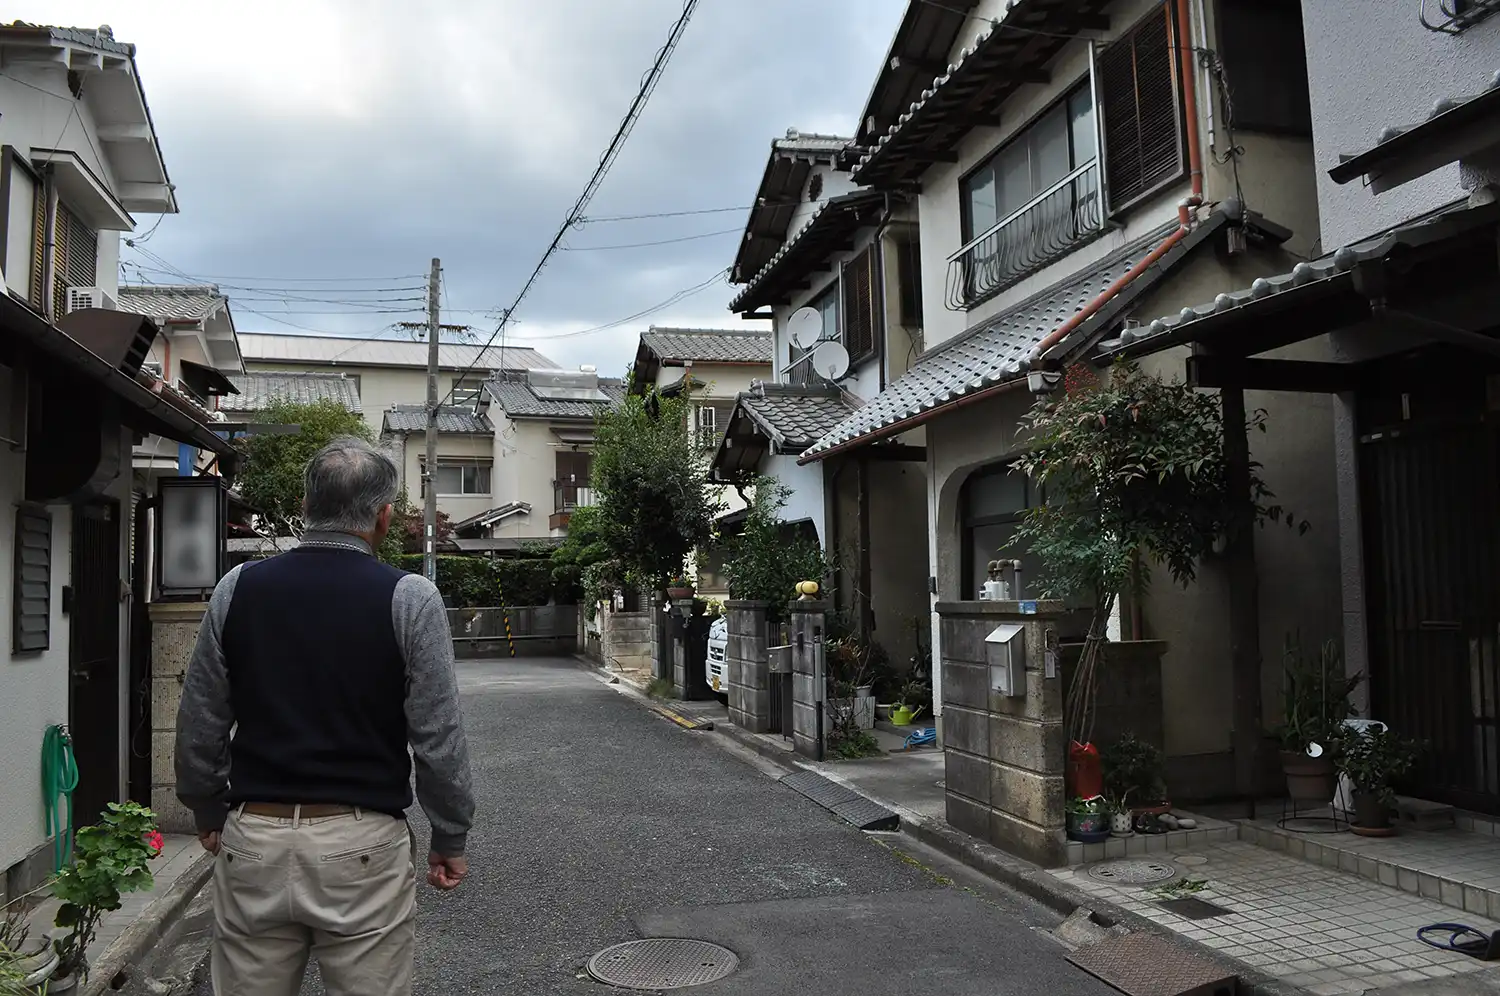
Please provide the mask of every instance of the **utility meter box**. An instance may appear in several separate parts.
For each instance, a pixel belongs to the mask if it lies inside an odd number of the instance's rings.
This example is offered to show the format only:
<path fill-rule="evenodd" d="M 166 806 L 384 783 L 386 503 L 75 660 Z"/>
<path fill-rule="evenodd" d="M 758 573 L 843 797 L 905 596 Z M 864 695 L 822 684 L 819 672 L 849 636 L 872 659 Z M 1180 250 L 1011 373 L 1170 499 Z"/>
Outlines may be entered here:
<path fill-rule="evenodd" d="M 991 690 L 1005 697 L 1024 697 L 1026 692 L 1025 675 L 1025 630 L 1023 625 L 1006 623 L 998 626 L 985 637 L 986 661 L 989 667 Z"/>

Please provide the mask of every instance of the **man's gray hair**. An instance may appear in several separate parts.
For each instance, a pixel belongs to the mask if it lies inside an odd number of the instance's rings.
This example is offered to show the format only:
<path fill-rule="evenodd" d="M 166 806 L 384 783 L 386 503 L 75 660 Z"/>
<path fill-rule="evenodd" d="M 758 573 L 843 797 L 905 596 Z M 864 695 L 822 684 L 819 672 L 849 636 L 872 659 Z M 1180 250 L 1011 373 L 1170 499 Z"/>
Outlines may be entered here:
<path fill-rule="evenodd" d="M 333 440 L 318 451 L 308 463 L 305 474 L 305 528 L 310 531 L 365 533 L 373 531 L 381 508 L 397 500 L 399 489 L 399 475 L 396 465 L 387 455 L 363 440 L 353 437 L 341 437 Z"/>

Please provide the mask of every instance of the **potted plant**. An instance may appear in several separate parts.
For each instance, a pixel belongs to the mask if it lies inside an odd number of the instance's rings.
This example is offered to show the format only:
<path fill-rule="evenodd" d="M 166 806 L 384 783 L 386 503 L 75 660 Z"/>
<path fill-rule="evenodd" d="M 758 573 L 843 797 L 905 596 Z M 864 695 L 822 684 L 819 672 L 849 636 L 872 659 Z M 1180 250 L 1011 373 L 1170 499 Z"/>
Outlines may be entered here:
<path fill-rule="evenodd" d="M 1368 836 L 1389 836 L 1395 832 L 1390 821 L 1390 811 L 1396 802 L 1393 783 L 1411 770 L 1423 748 L 1422 742 L 1400 736 L 1380 727 L 1373 727 L 1362 732 L 1351 732 L 1342 739 L 1337 768 L 1348 776 L 1353 787 L 1354 820 L 1352 830 L 1357 834 Z"/>
<path fill-rule="evenodd" d="M 100 823 L 77 830 L 73 861 L 53 880 L 53 895 L 61 901 L 53 924 L 69 931 L 52 941 L 59 960 L 47 990 L 48 994 L 71 992 L 88 974 L 87 952 L 103 914 L 120 909 L 122 893 L 151 889 L 153 879 L 147 864 L 159 855 L 163 842 L 153 812 L 135 803 L 110 803 Z"/>
<path fill-rule="evenodd" d="M 900 694 L 891 711 L 891 723 L 897 726 L 906 726 L 922 715 L 931 702 L 931 688 L 924 682 L 913 680 L 907 682 L 903 687 Z"/>
<path fill-rule="evenodd" d="M 1338 645 L 1334 640 L 1325 641 L 1315 659 L 1305 655 L 1295 637 L 1288 636 L 1283 657 L 1284 721 L 1276 731 L 1281 745 L 1281 760 L 1287 783 L 1288 797 L 1295 801 L 1331 802 L 1337 791 L 1337 755 L 1344 732 L 1344 721 L 1352 715 L 1351 696 L 1361 679 L 1360 675 L 1349 676 L 1345 673 Z"/>
<path fill-rule="evenodd" d="M 1154 745 L 1138 739 L 1132 735 L 1127 735 L 1112 744 L 1106 745 L 1100 752 L 1100 764 L 1105 794 L 1123 809 L 1128 800 L 1134 800 L 1133 811 L 1137 814 L 1157 814 L 1170 811 L 1164 779 L 1164 764 L 1160 750 Z M 1130 819 L 1130 811 L 1125 811 L 1127 824 Z"/>
<path fill-rule="evenodd" d="M 679 573 L 673 575 L 668 581 L 666 590 L 668 597 L 675 600 L 692 598 L 695 592 L 692 581 L 683 574 Z"/>
<path fill-rule="evenodd" d="M 1069 839 L 1086 843 L 1098 843 L 1107 838 L 1111 831 L 1111 818 L 1110 807 L 1103 796 L 1097 796 L 1089 799 L 1074 797 L 1069 803 L 1067 809 L 1067 835 Z"/>

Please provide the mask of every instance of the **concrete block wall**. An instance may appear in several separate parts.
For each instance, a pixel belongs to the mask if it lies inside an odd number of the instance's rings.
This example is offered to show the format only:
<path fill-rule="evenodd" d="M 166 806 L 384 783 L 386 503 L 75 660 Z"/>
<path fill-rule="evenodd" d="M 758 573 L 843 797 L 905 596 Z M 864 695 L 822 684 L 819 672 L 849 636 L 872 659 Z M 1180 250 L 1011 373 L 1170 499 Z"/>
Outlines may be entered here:
<path fill-rule="evenodd" d="M 601 646 L 604 666 L 625 669 L 650 669 L 652 662 L 652 624 L 649 612 L 615 612 L 606 608 L 600 615 Z"/>
<path fill-rule="evenodd" d="M 770 603 L 759 601 L 732 600 L 726 603 L 727 640 L 726 657 L 729 684 L 728 701 L 730 721 L 753 733 L 768 733 L 771 726 L 768 651 L 768 628 L 767 615 Z"/>
<path fill-rule="evenodd" d="M 790 603 L 790 636 L 792 649 L 793 741 L 795 750 L 804 756 L 821 759 L 823 742 L 827 730 L 820 730 L 820 726 L 826 725 L 826 716 L 820 724 L 826 692 L 825 642 L 827 602 L 819 600 L 799 600 Z"/>
<path fill-rule="evenodd" d="M 950 824 L 985 841 L 1049 868 L 1065 864 L 1065 792 L 1066 736 L 1063 719 L 1063 684 L 1055 660 L 1053 677 L 1047 677 L 1045 648 L 1055 644 L 1058 623 L 1064 613 L 1060 602 L 1035 602 L 1036 612 L 1022 613 L 1022 602 L 955 602 L 938 604 L 941 626 L 946 812 Z M 1006 697 L 992 692 L 985 637 L 1003 622 L 1023 624 L 1026 649 L 1024 696 Z"/>
<path fill-rule="evenodd" d="M 150 806 L 157 815 L 162 831 L 172 833 L 195 833 L 196 829 L 191 812 L 177 800 L 175 778 L 175 735 L 177 714 L 186 673 L 208 603 L 155 602 L 148 609 L 151 626 L 151 704 L 152 745 Z"/>

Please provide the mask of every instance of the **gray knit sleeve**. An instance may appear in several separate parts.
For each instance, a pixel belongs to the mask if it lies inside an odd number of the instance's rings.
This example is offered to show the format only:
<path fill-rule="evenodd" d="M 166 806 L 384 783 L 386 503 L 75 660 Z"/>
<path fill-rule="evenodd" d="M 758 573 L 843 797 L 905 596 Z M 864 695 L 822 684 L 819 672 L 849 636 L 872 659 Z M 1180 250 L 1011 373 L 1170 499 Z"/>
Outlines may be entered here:
<path fill-rule="evenodd" d="M 474 811 L 468 748 L 463 727 L 447 611 L 435 586 L 423 576 L 412 574 L 398 581 L 393 600 L 393 622 L 407 667 L 406 719 L 414 760 L 417 799 L 432 825 L 432 851 L 444 856 L 462 856 Z"/>
<path fill-rule="evenodd" d="M 234 720 L 231 704 L 229 679 L 221 641 L 224 625 L 243 564 L 230 570 L 216 587 L 198 632 L 195 647 L 185 674 L 177 718 L 175 741 L 175 767 L 178 799 L 193 812 L 199 833 L 221 829 L 229 808 L 225 799 L 229 784 L 229 742 Z"/>

